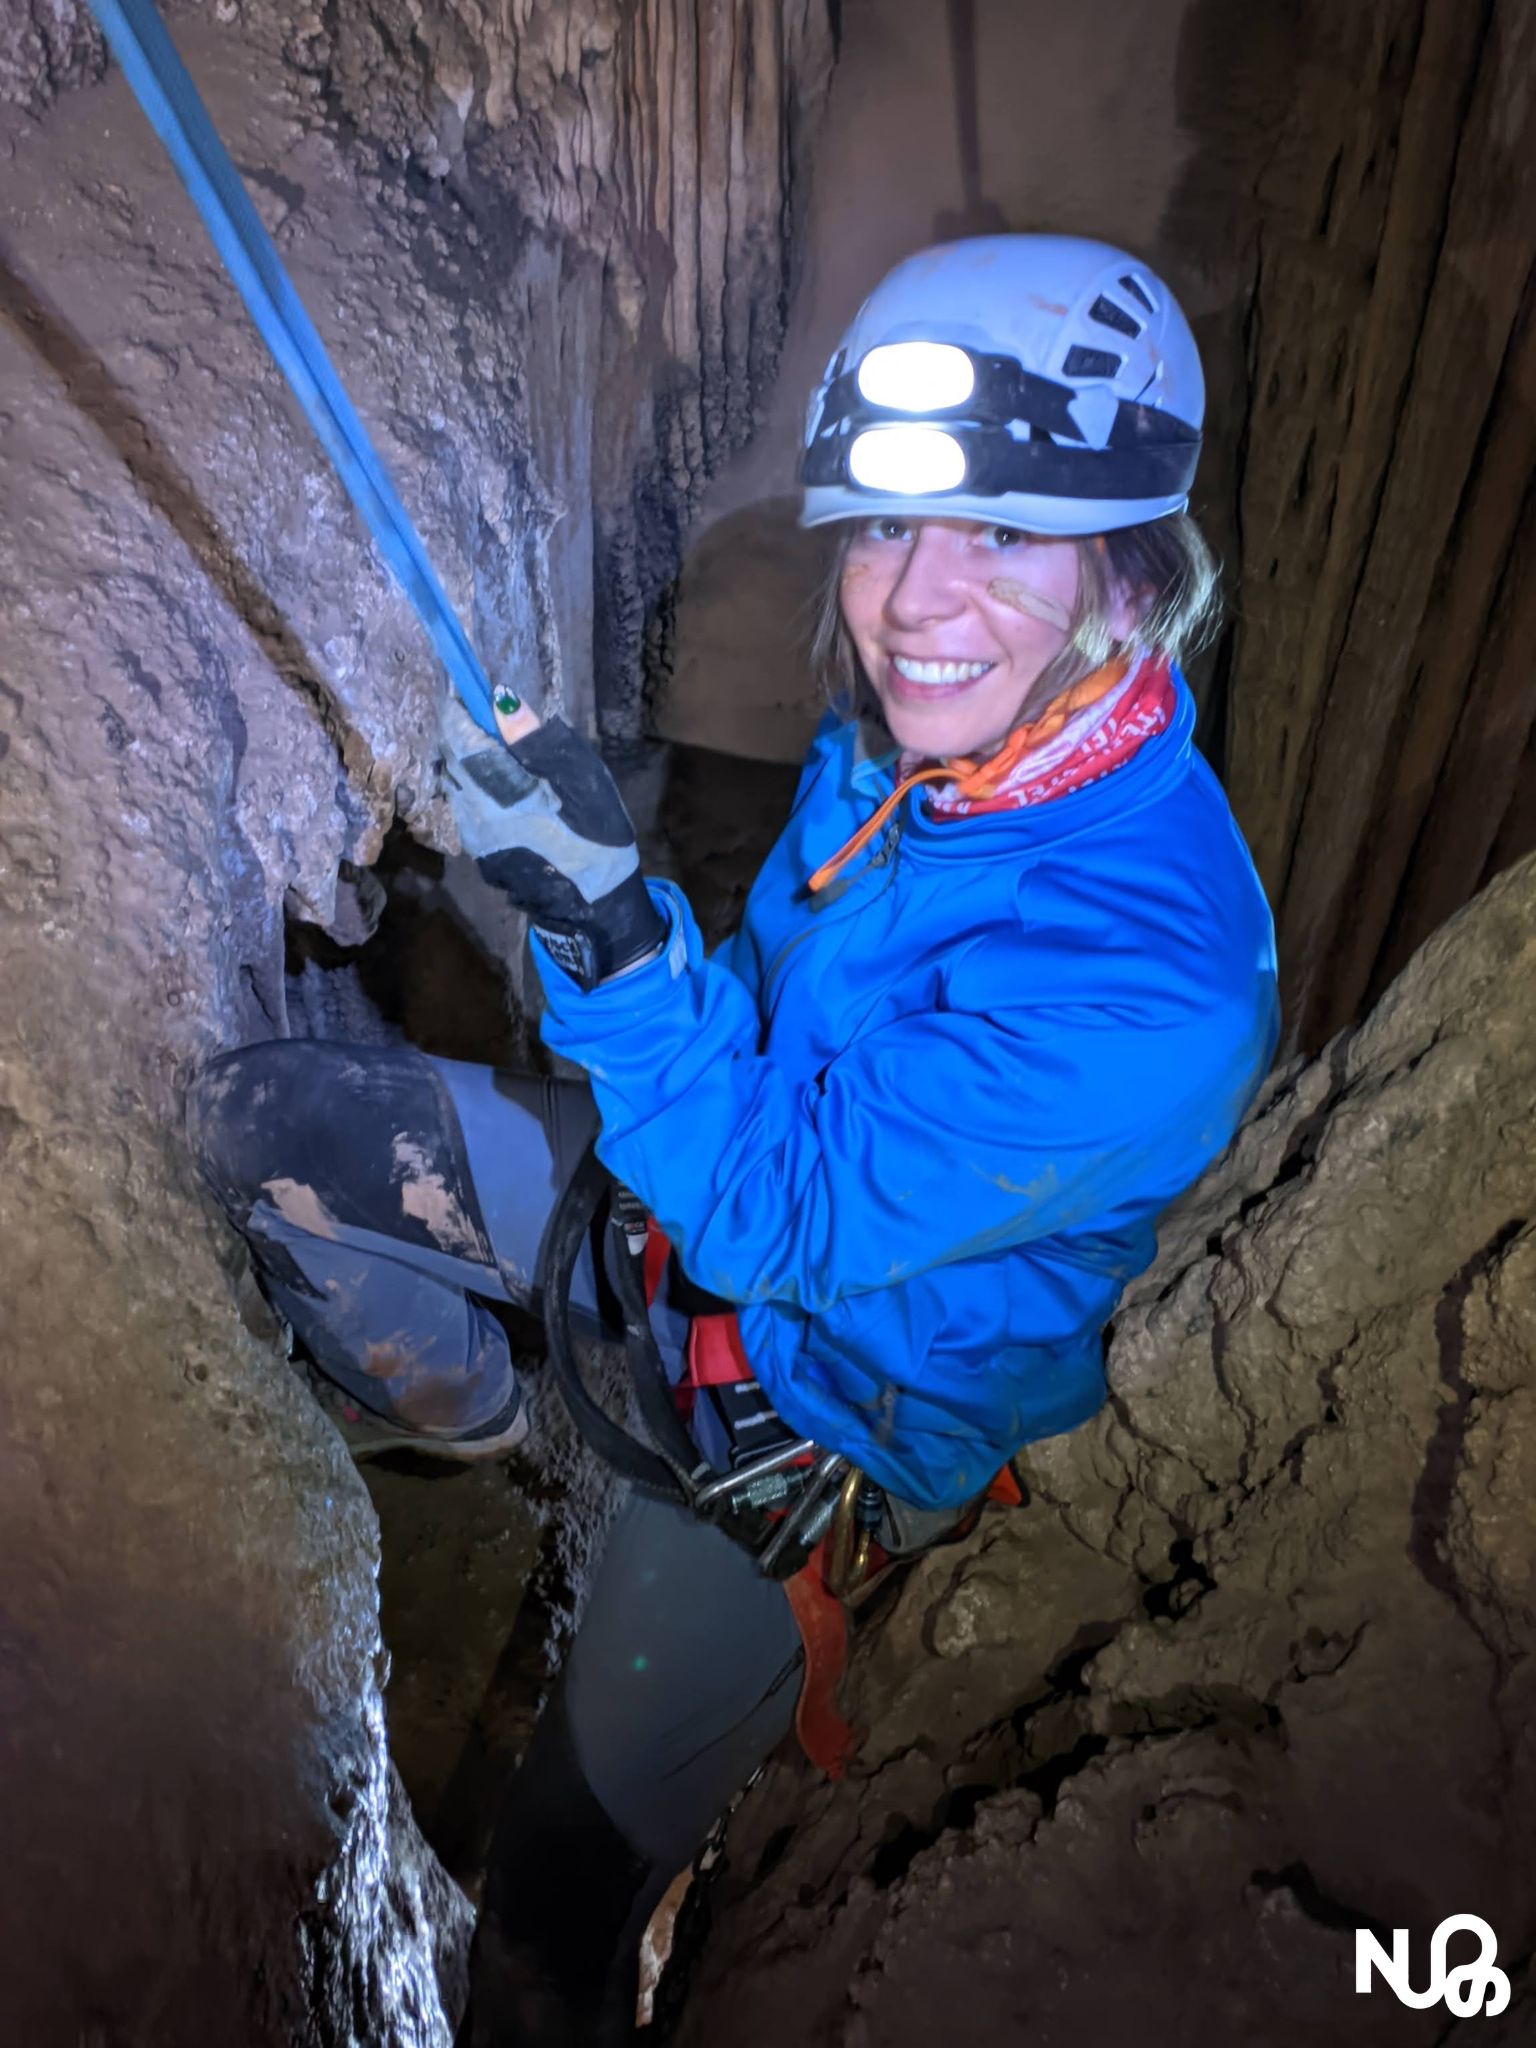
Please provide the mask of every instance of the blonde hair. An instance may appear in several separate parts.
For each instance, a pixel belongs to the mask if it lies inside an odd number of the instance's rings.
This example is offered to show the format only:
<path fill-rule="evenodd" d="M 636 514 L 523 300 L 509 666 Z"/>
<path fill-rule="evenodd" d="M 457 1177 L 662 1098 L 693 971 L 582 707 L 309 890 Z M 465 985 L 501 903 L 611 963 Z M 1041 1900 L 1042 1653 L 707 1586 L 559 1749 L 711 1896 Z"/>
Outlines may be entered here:
<path fill-rule="evenodd" d="M 1148 653 L 1180 662 L 1209 642 L 1220 623 L 1219 567 L 1196 523 L 1187 513 L 1176 513 L 1152 522 L 1076 539 L 1080 571 L 1077 598 L 1067 643 L 1047 665 L 1029 695 L 1042 706 L 1098 667 L 1117 650 Z M 810 647 L 811 660 L 830 704 L 850 718 L 872 707 L 872 695 L 842 615 L 840 597 L 843 564 L 860 522 L 841 523 L 828 571 L 816 603 Z M 1118 641 L 1109 620 L 1121 592 L 1141 602 L 1130 634 Z"/>

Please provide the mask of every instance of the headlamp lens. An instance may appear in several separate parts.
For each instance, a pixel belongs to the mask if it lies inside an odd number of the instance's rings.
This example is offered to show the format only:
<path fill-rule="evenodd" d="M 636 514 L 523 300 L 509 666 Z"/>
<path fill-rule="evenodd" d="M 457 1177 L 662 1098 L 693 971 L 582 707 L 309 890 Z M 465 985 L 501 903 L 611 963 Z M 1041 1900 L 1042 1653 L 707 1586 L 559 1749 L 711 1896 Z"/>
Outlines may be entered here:
<path fill-rule="evenodd" d="M 964 403 L 975 389 L 975 369 L 966 351 L 954 345 L 916 341 L 881 345 L 868 352 L 858 366 L 856 383 L 865 402 L 882 408 L 914 413 L 942 411 Z"/>
<path fill-rule="evenodd" d="M 847 458 L 848 473 L 856 484 L 868 490 L 916 496 L 953 490 L 966 480 L 966 458 L 959 440 L 942 429 L 924 425 L 899 425 L 870 429 L 858 435 L 850 445 Z"/>

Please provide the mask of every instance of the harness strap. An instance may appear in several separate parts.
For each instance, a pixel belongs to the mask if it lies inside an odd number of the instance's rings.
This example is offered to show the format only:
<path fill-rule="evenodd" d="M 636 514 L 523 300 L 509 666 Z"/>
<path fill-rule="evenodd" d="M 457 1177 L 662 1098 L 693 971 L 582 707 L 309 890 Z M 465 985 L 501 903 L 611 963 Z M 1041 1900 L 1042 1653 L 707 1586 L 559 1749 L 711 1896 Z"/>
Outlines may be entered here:
<path fill-rule="evenodd" d="M 848 1642 L 847 1604 L 831 1587 L 833 1564 L 830 1535 L 819 1542 L 799 1571 L 781 1581 L 800 1635 L 804 1655 L 795 1718 L 796 1733 L 807 1759 L 830 1779 L 841 1779 L 857 1752 L 859 1737 L 838 1708 L 837 1695 L 846 1667 Z M 700 1389 L 756 1383 L 742 1344 L 735 1311 L 693 1315 L 686 1347 L 687 1375 L 674 1391 L 685 1410 Z M 672 1248 L 653 1217 L 649 1220 L 642 1264 L 646 1302 L 653 1302 L 661 1286 Z M 1010 1464 L 997 1474 L 981 1500 L 1018 1507 L 1024 1496 Z M 949 1540 L 965 1535 L 975 1524 L 982 1502 L 978 1503 L 958 1518 Z M 891 1562 L 877 1548 L 863 1585 L 871 1586 Z"/>
<path fill-rule="evenodd" d="M 452 683 L 477 723 L 492 736 L 498 734 L 487 677 L 432 568 L 419 535 L 390 482 L 268 235 L 151 0 L 89 0 L 96 19 L 152 127 L 158 135 L 262 338 L 380 550 L 419 616 Z"/>
<path fill-rule="evenodd" d="M 686 1353 L 689 1384 L 695 1388 L 736 1384 L 757 1379 L 743 1349 L 737 1315 L 733 1311 L 725 1314 L 695 1315 L 690 1322 Z"/>
<path fill-rule="evenodd" d="M 784 1581 L 784 1589 L 801 1636 L 805 1659 L 795 1717 L 796 1734 L 808 1759 L 830 1779 L 841 1779 L 858 1748 L 858 1737 L 838 1709 L 836 1695 L 847 1661 L 847 1616 L 843 1604 L 828 1591 L 824 1575 L 826 1543 L 822 1541 L 800 1572 Z"/>

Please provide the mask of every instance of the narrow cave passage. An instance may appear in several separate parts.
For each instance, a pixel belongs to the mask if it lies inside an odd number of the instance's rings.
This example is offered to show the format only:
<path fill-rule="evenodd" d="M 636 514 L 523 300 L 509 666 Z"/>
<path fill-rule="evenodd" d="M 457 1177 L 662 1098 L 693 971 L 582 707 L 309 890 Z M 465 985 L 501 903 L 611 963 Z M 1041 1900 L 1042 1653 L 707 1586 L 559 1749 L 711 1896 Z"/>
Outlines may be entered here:
<path fill-rule="evenodd" d="M 602 1520 L 604 1507 L 590 1498 L 597 1475 L 577 1467 L 563 1439 L 554 1460 L 538 1449 L 507 1462 L 450 1466 L 403 1449 L 369 1458 L 360 1468 L 379 1521 L 381 1628 L 391 1670 L 384 1697 L 391 1754 L 427 1842 L 473 1899 L 480 1896 L 493 1813 L 559 1661 L 579 1599 L 583 1547 L 570 1525 Z M 407 1045 L 437 1057 L 518 1072 L 546 1071 L 551 1063 L 513 1002 L 487 930 L 499 911 L 468 862 L 429 851 L 397 827 L 365 877 L 344 876 L 359 905 L 341 940 L 300 919 L 288 923 L 283 976 L 289 1035 L 367 1045 Z M 741 903 L 793 794 L 793 769 L 671 741 L 610 746 L 630 813 L 641 825 L 647 871 L 676 879 L 694 906 L 707 940 L 716 944 L 739 922 Z M 506 1320 L 519 1370 L 543 1401 L 544 1346 L 535 1318 L 510 1314 Z"/>
<path fill-rule="evenodd" d="M 483 668 L 598 747 L 634 825 L 641 871 L 687 898 L 704 953 L 728 942 L 789 815 L 826 697 L 810 648 L 827 603 L 828 532 L 798 524 L 807 401 L 864 298 L 912 252 L 987 234 L 1096 237 L 1128 252 L 1099 341 L 1149 307 L 1136 264 L 1178 297 L 1203 366 L 1204 439 L 1191 507 L 1223 567 L 1224 620 L 1186 666 L 1192 732 L 1275 916 L 1281 1024 L 1273 1071 L 1189 1172 L 1084 1352 L 1108 1399 L 1026 1432 L 1023 1493 L 857 1601 L 822 1736 L 859 1745 L 840 1780 L 780 1740 L 690 1892 L 651 2040 L 929 2042 L 963 2024 L 1006 2040 L 1407 2040 L 1390 1991 L 1355 1997 L 1353 1928 L 1410 1929 L 1417 1966 L 1446 1915 L 1481 1915 L 1511 1982 L 1503 2040 L 1530 2026 L 1533 1614 L 1536 703 L 1527 655 L 1532 559 L 1532 2 L 1187 0 L 1073 11 L 1039 0 L 587 0 L 477 14 L 446 2 L 163 0 L 164 20 Z M 527 1404 L 468 1422 L 521 1437 L 464 1464 L 400 1447 L 356 1463 L 198 1169 L 186 1109 L 210 1060 L 247 1045 L 371 1046 L 561 1083 L 523 917 L 465 853 L 438 725 L 435 647 L 251 324 L 85 0 L 18 0 L 0 26 L 0 1516 L 9 1568 L 0 1600 L 0 1937 L 8 2039 L 100 2048 L 479 2048 L 540 2034 L 511 1966 L 460 2030 L 496 1822 L 559 1674 L 624 1488 L 580 1441 L 530 1315 L 503 1292 L 465 1295 Z M 968 1208 L 976 1186 L 1021 1195 L 1027 1144 L 1129 1094 L 1148 1121 L 1195 1069 L 1145 1025 L 1101 1086 L 1074 1079 L 1088 1024 L 1139 1017 L 1140 988 L 1048 990 L 1038 950 L 990 982 L 996 947 L 935 943 L 920 993 L 882 1002 L 916 927 L 888 915 L 913 831 L 1008 833 L 1008 817 L 950 820 L 918 788 L 885 832 L 827 886 L 826 951 L 806 947 L 809 859 L 786 885 L 757 1017 L 731 1040 L 704 1007 L 672 1052 L 711 1103 L 771 1052 L 786 959 L 825 1043 L 730 1125 L 731 1183 L 706 1215 L 708 1107 L 666 1127 L 679 1229 L 724 1248 L 677 1315 L 815 1295 L 793 1258 L 815 1229 L 880 1264 L 814 1296 L 821 1327 L 788 1391 L 864 1373 L 850 1428 L 953 1389 L 926 1254 L 903 1236 L 910 1177 L 877 1170 L 917 1104 L 944 1169 L 926 1212 L 945 1255 L 1026 1226 Z M 562 1965 L 620 2012 L 596 1929 L 620 1935 L 648 1811 L 558 1807 L 514 1877 L 533 1903 L 581 1894 Z M 840 1098 L 837 1061 L 884 1024 L 1023 1012 L 1047 990 L 1054 1091 L 1009 1068 L 981 1099 L 910 1060 Z M 1030 1346 L 1116 1247 L 1094 1232 L 976 1296 L 962 1414 L 1007 1366 L 991 1317 L 1031 1296 Z M 754 1676 L 756 1581 L 722 1578 L 720 1636 L 697 1681 L 729 1730 L 789 1723 L 790 1664 Z M 996 667 L 920 614 L 897 632 L 883 713 Z M 1147 845 L 1082 954 L 1102 973 L 1185 851 L 1173 834 Z M 674 1642 L 640 1572 L 611 1717 Z M 856 1196 L 829 1203 L 786 1134 L 836 1125 L 859 1169 Z M 582 1356 L 615 1413 L 639 1414 L 613 1333 Z M 578 1738 L 546 1714 L 537 1776 L 558 1793 Z M 893 716 L 891 776 L 971 744 L 911 745 Z M 843 1528 L 895 1530 L 851 1487 Z M 1049 931 L 1042 893 L 1022 892 L 1021 928 Z M 846 835 L 801 819 L 817 861 Z"/>

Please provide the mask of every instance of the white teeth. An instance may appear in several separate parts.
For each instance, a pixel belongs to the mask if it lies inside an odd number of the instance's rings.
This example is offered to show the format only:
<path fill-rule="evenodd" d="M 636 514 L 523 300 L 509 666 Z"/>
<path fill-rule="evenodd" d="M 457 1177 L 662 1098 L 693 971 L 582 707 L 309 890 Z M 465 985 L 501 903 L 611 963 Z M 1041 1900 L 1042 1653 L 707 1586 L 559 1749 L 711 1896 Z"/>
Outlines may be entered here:
<path fill-rule="evenodd" d="M 943 661 L 921 662 L 893 655 L 891 664 L 904 679 L 914 683 L 936 685 L 973 681 L 987 673 L 994 664 L 987 662 L 947 662 Z"/>

